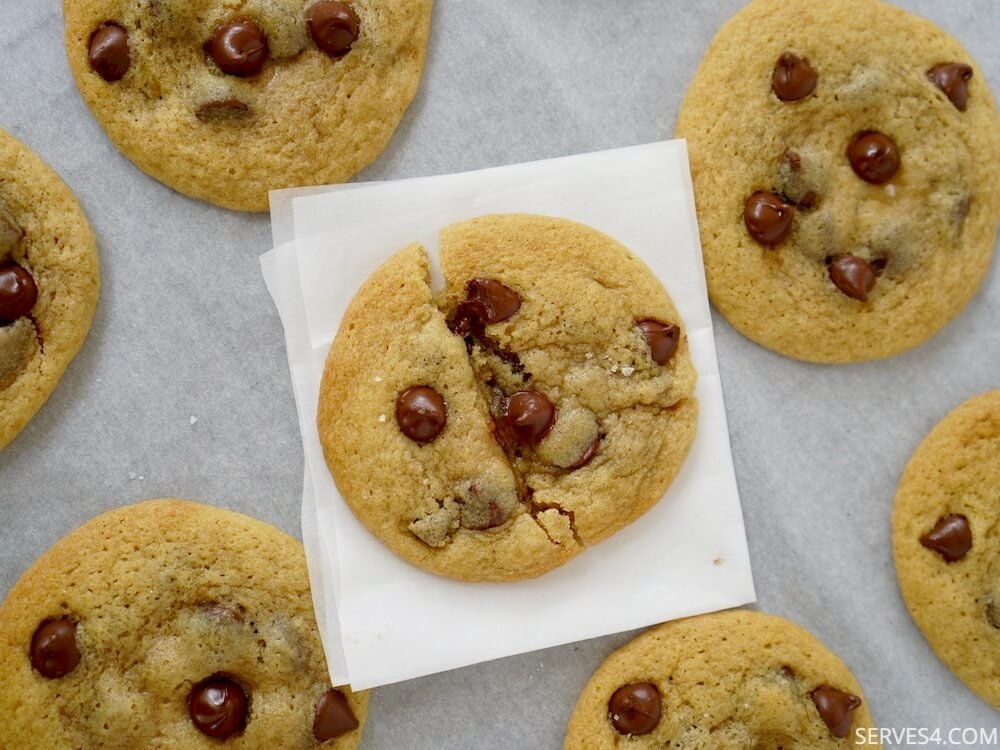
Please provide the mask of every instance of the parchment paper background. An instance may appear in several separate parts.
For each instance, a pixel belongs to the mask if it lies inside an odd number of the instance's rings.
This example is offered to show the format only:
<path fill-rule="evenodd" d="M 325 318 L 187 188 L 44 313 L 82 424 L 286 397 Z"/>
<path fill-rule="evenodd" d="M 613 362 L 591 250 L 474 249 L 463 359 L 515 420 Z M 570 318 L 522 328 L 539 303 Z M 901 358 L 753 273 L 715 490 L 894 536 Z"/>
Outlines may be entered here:
<path fill-rule="evenodd" d="M 267 218 L 232 213 L 181 197 L 141 174 L 110 145 L 76 93 L 64 58 L 60 3 L 54 0 L 0 2 L 0 123 L 48 160 L 78 194 L 98 235 L 102 255 L 103 293 L 89 340 L 47 406 L 0 458 L 0 597 L 46 547 L 101 510 L 151 497 L 180 496 L 241 510 L 298 534 L 302 483 L 302 455 L 280 324 L 259 272 L 258 256 L 272 245 Z M 994 727 L 1000 715 L 977 699 L 933 656 L 907 614 L 894 585 L 888 520 L 895 486 L 909 454 L 930 427 L 960 400 L 1000 384 L 1000 272 L 995 261 L 984 288 L 960 317 L 928 344 L 889 361 L 836 368 L 795 363 L 747 342 L 715 314 L 717 346 L 760 608 L 796 619 L 821 638 L 849 664 L 866 690 L 877 722 L 884 726 Z M 661 140 L 671 135 L 681 97 L 712 35 L 741 1 L 571 0 L 501 3 L 490 0 L 438 0 L 424 85 L 389 149 L 362 179 L 389 179 L 446 173 Z M 542 651 L 376 690 L 363 746 L 367 750 L 558 748 L 578 693 L 597 664 L 629 636 L 623 635 Z M 908 0 L 899 4 L 934 20 L 965 43 L 996 94 L 1000 92 L 1000 2 Z"/>

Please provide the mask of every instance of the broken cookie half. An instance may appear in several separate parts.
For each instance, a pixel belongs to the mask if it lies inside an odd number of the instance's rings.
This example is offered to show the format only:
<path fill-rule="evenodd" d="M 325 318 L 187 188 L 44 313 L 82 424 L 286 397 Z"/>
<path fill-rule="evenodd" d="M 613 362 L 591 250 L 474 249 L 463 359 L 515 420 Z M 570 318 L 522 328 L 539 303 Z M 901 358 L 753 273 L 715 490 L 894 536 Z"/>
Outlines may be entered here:
<path fill-rule="evenodd" d="M 453 225 L 442 231 L 440 260 L 446 287 L 437 294 L 431 291 L 429 255 L 416 244 L 396 253 L 363 284 L 345 314 L 328 359 L 320 391 L 318 425 L 326 460 L 342 497 L 365 526 L 399 556 L 431 572 L 466 581 L 515 581 L 544 574 L 634 521 L 661 498 L 684 461 L 694 436 L 698 408 L 693 395 L 696 380 L 683 323 L 659 280 L 621 244 L 590 228 L 570 221 L 530 215 L 494 215 Z"/>

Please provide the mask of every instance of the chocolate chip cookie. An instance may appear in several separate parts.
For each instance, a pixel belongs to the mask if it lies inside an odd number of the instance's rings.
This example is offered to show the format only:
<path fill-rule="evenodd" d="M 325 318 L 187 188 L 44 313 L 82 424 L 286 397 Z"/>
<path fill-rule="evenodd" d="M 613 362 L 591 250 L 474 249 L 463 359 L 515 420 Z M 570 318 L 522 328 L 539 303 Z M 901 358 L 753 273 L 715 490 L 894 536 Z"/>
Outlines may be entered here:
<path fill-rule="evenodd" d="M 302 545 L 271 526 L 242 515 L 185 501 L 159 500 L 121 508 L 99 516 L 59 541 L 15 585 L 0 609 L 0 736 L 9 748 L 261 748 L 357 748 L 367 709 L 368 694 L 331 688 L 312 608 Z"/>
<path fill-rule="evenodd" d="M 236 3 L 219 0 L 63 0 L 66 45 L 70 67 L 82 96 L 105 131 L 122 152 L 148 174 L 182 193 L 235 210 L 267 211 L 269 190 L 301 185 L 344 182 L 375 159 L 386 146 L 417 89 L 423 68 L 433 0 L 409 0 L 405 3 L 382 0 L 248 0 Z"/>
<path fill-rule="evenodd" d="M 748 610 L 733 610 L 666 623 L 647 631 L 608 657 L 587 683 L 570 720 L 564 746 L 565 750 L 600 750 L 604 748 L 655 748 L 741 750 L 748 748 L 783 748 L 787 750 L 818 750 L 861 746 L 880 747 L 877 742 L 859 742 L 858 731 L 872 728 L 872 720 L 858 684 L 845 665 L 810 634 L 789 620 Z"/>
<path fill-rule="evenodd" d="M 685 459 L 696 429 L 695 375 L 681 319 L 662 286 L 641 261 L 610 237 L 572 221 L 530 215 L 493 215 L 453 225 L 442 231 L 440 252 L 445 289 L 431 293 L 428 254 L 417 244 L 396 253 L 364 283 L 346 312 L 328 358 L 320 391 L 318 427 L 327 462 L 340 492 L 358 519 L 399 556 L 431 572 L 467 581 L 507 581 L 541 575 L 633 522 L 661 498 Z"/>
<path fill-rule="evenodd" d="M 899 586 L 910 613 L 937 655 L 952 671 L 983 699 L 1000 710 L 1000 389 L 971 398 L 948 414 L 923 440 L 906 467 L 897 493 L 892 518 L 893 549 Z"/>
<path fill-rule="evenodd" d="M 89 331 L 99 291 L 99 268 L 95 237 L 73 193 L 39 157 L 6 132 L 0 129 L 0 451 L 13 440 L 52 393 Z"/>
<path fill-rule="evenodd" d="M 719 30 L 683 101 L 676 132 L 688 140 L 710 297 L 735 328 L 759 344 L 800 360 L 839 363 L 886 357 L 920 344 L 954 318 L 981 285 L 992 256 L 1000 213 L 1000 120 L 984 77 L 962 46 L 934 25 L 878 0 L 754 0 Z"/>

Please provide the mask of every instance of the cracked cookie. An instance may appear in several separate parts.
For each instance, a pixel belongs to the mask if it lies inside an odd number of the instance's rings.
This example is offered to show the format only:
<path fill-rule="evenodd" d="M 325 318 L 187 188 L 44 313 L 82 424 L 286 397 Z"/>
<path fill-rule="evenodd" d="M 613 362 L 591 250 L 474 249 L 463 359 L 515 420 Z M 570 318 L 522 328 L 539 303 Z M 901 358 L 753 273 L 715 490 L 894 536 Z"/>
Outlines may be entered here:
<path fill-rule="evenodd" d="M 90 326 L 98 296 L 99 273 L 96 241 L 84 213 L 67 185 L 35 154 L 5 131 L 0 130 L 0 451 L 11 442 L 46 401 L 81 346 Z"/>
<path fill-rule="evenodd" d="M 1000 389 L 974 397 L 954 409 L 925 437 L 907 464 L 896 495 L 892 518 L 893 548 L 897 580 L 910 614 L 939 658 L 981 698 L 1000 710 Z"/>
<path fill-rule="evenodd" d="M 180 192 L 234 210 L 266 211 L 269 190 L 305 185 L 343 182 L 376 159 L 387 145 L 417 89 L 422 74 L 433 0 L 409 0 L 405 3 L 376 0 L 63 0 L 66 46 L 70 68 L 85 102 L 115 145 L 143 171 Z"/>
<path fill-rule="evenodd" d="M 993 253 L 1000 214 L 1000 121 L 984 76 L 960 44 L 930 23 L 877 0 L 753 0 L 716 34 L 685 97 L 675 134 L 688 140 L 709 292 L 715 306 L 737 330 L 763 346 L 800 360 L 837 363 L 874 359 L 900 353 L 931 337 L 960 312 L 982 283 Z"/>
<path fill-rule="evenodd" d="M 570 720 L 564 745 L 565 750 L 600 750 L 604 748 L 653 748 L 741 750 L 748 748 L 774 748 L 816 750 L 863 746 L 880 747 L 877 742 L 862 743 L 856 732 L 872 728 L 872 720 L 858 684 L 845 665 L 808 632 L 786 619 L 749 610 L 731 610 L 667 623 L 647 631 L 609 656 L 594 673 L 581 695 Z"/>
<path fill-rule="evenodd" d="M 0 610 L 0 735 L 13 747 L 124 749 L 143 748 L 333 748 L 349 750 L 358 747 L 369 694 L 331 688 L 313 612 L 304 553 L 298 542 L 273 527 L 243 515 L 185 501 L 157 500 L 120 508 L 93 519 L 58 542 L 14 586 Z"/>
<path fill-rule="evenodd" d="M 328 358 L 320 390 L 318 425 L 326 460 L 342 496 L 358 519 L 399 557 L 434 573 L 467 581 L 507 581 L 542 575 L 636 520 L 662 497 L 687 455 L 696 427 L 695 375 L 681 319 L 662 286 L 639 259 L 614 240 L 582 224 L 540 216 L 496 214 L 449 226 L 442 231 L 440 259 L 446 286 L 432 294 L 428 255 L 416 244 L 396 253 L 363 284 L 346 312 Z"/>

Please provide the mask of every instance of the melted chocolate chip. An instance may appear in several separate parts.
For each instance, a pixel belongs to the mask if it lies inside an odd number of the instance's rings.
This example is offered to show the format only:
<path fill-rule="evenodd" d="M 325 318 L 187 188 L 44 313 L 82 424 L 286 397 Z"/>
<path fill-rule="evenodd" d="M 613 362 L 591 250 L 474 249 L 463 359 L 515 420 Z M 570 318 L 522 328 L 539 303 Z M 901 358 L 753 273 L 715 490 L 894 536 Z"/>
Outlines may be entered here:
<path fill-rule="evenodd" d="M 195 113 L 198 119 L 205 122 L 224 120 L 243 119 L 250 116 L 251 110 L 249 105 L 235 98 L 219 100 L 212 100 L 205 102 L 199 106 Z"/>
<path fill-rule="evenodd" d="M 761 191 L 757 191 L 746 201 L 744 212 L 744 221 L 747 229 L 752 238 L 761 244 L 772 246 L 781 242 L 787 235 L 790 230 L 794 211 L 793 206 L 787 204 L 778 196 L 772 193 Z"/>
<path fill-rule="evenodd" d="M 315 4 L 307 11 L 306 18 L 310 33 L 317 46 L 326 53 L 336 57 L 346 54 L 359 36 L 360 22 L 355 12 L 348 3 L 325 0 Z"/>
<path fill-rule="evenodd" d="M 596 454 L 603 438 L 599 434 L 586 449 L 579 459 L 565 469 L 569 471 L 580 469 L 589 464 Z"/>
<path fill-rule="evenodd" d="M 853 717 L 853 712 L 863 704 L 859 697 L 839 690 L 829 686 L 821 686 L 812 691 L 811 697 L 822 719 L 834 736 L 840 738 L 846 737 L 849 733 Z"/>
<path fill-rule="evenodd" d="M 974 73 L 970 66 L 959 63 L 942 63 L 934 66 L 927 72 L 927 76 L 947 97 L 958 110 L 963 112 L 967 110 L 968 92 L 968 82 Z"/>
<path fill-rule="evenodd" d="M 21 317 L 30 313 L 37 300 L 38 293 L 36 285 L 30 273 L 17 263 L 11 261 L 4 263 L 0 263 L 0 326 L 11 324 Z"/>
<path fill-rule="evenodd" d="M 829 276 L 834 285 L 845 295 L 863 302 L 866 301 L 876 282 L 876 274 L 868 262 L 861 258 L 854 256 L 848 255 L 838 257 L 832 260 L 828 270 Z"/>
<path fill-rule="evenodd" d="M 493 279 L 472 279 L 466 284 L 467 298 L 458 304 L 454 316 L 448 320 L 449 329 L 454 333 L 464 338 L 467 349 L 471 352 L 474 343 L 478 342 L 483 349 L 490 352 L 509 365 L 514 373 L 521 373 L 526 383 L 530 378 L 530 374 L 524 371 L 524 366 L 517 354 L 506 348 L 485 331 L 485 325 L 507 320 L 521 308 L 521 298 L 515 291 Z"/>
<path fill-rule="evenodd" d="M 517 293 L 505 285 L 493 279 L 481 279 L 477 278 L 469 281 L 466 286 L 467 294 L 467 300 L 459 305 L 465 305 L 468 313 L 473 314 L 485 324 L 492 324 L 508 319 L 519 311 L 521 304 L 521 298 Z"/>
<path fill-rule="evenodd" d="M 648 683 L 634 683 L 619 688 L 612 696 L 608 704 L 609 717 L 616 731 L 625 735 L 643 735 L 651 733 L 657 726 L 661 717 L 662 707 L 661 696 L 656 686 Z"/>
<path fill-rule="evenodd" d="M 61 618 L 42 623 L 36 630 L 32 638 L 30 649 L 30 658 L 33 668 L 44 677 L 51 679 L 61 678 L 73 671 L 80 662 L 81 656 L 76 638 L 77 624 L 66 618 Z"/>
<path fill-rule="evenodd" d="M 938 553 L 948 562 L 955 562 L 963 558 L 972 547 L 972 533 L 967 518 L 962 515 L 947 515 L 939 518 L 934 528 L 919 538 L 921 545 Z"/>
<path fill-rule="evenodd" d="M 321 742 L 341 736 L 358 728 L 359 723 L 343 693 L 335 689 L 332 689 L 323 694 L 316 705 L 313 726 L 313 733 L 316 740 Z"/>
<path fill-rule="evenodd" d="M 444 400 L 436 390 L 427 386 L 413 386 L 398 395 L 396 405 L 396 419 L 401 431 L 410 439 L 419 443 L 429 443 L 436 439 L 445 426 L 447 419 L 447 408 Z"/>
<path fill-rule="evenodd" d="M 130 53 L 128 37 L 126 30 L 117 24 L 107 23 L 96 30 L 90 38 L 88 59 L 92 69 L 106 81 L 111 82 L 117 81 L 124 77 L 130 67 Z"/>
<path fill-rule="evenodd" d="M 499 431 L 510 438 L 501 442 L 528 446 L 535 445 L 545 438 L 555 422 L 556 412 L 554 405 L 543 393 L 536 391 L 519 391 L 510 396 L 505 403 L 502 416 L 499 422 Z"/>
<path fill-rule="evenodd" d="M 986 618 L 990 625 L 995 628 L 1000 629 L 1000 606 L 991 598 L 987 598 L 985 605 L 985 612 Z"/>
<path fill-rule="evenodd" d="M 882 184 L 890 180 L 896 173 L 900 165 L 900 155 L 894 142 L 886 135 L 873 131 L 858 133 L 848 148 L 848 157 L 853 170 L 862 180 L 872 184 Z"/>
<path fill-rule="evenodd" d="M 199 731 L 213 738 L 225 739 L 242 731 L 246 725 L 248 702 L 246 694 L 240 685 L 231 679 L 223 676 L 215 676 L 196 685 L 191 692 L 188 699 L 189 714 L 192 722 Z"/>
<path fill-rule="evenodd" d="M 665 324 L 655 320 L 647 319 L 637 323 L 637 326 L 641 331 L 649 347 L 652 359 L 659 365 L 666 365 L 675 353 L 680 341 L 680 327 L 674 324 Z"/>
<path fill-rule="evenodd" d="M 811 94 L 815 88 L 818 79 L 818 75 L 807 59 L 798 56 L 790 52 L 786 52 L 781 55 L 776 64 L 772 76 L 772 88 L 777 97 L 786 102 L 799 100 Z"/>
<path fill-rule="evenodd" d="M 263 68 L 268 56 L 268 43 L 266 35 L 253 22 L 245 20 L 233 20 L 218 28 L 208 46 L 209 54 L 223 72 L 234 76 L 247 77 L 255 75 Z"/>

